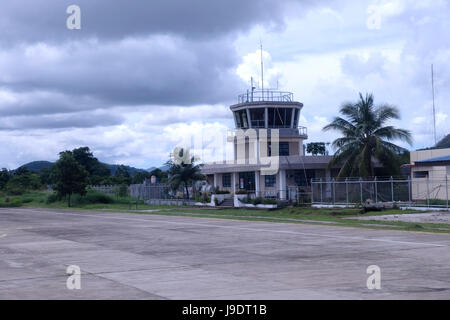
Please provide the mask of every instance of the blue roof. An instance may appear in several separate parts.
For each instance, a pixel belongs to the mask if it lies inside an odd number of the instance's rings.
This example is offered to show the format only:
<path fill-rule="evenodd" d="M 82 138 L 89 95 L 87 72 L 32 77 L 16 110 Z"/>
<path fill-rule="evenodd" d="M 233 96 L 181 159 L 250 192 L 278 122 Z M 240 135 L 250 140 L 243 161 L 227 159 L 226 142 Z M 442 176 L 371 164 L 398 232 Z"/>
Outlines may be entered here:
<path fill-rule="evenodd" d="M 436 162 L 445 162 L 450 161 L 450 155 L 447 155 L 445 156 L 433 158 L 428 159 L 419 161 L 417 161 L 421 163 Z"/>

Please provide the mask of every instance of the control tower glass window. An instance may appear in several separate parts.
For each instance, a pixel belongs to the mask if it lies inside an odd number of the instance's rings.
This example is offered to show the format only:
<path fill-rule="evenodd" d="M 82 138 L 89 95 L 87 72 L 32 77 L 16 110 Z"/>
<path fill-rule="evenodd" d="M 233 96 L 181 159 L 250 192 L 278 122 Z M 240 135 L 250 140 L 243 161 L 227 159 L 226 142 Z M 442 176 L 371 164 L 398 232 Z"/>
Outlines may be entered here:
<path fill-rule="evenodd" d="M 252 127 L 255 128 L 264 128 L 265 126 L 265 109 L 263 108 L 259 108 L 257 109 L 250 109 L 250 114 Z"/>
<path fill-rule="evenodd" d="M 299 109 L 296 108 L 295 110 L 294 117 L 294 128 L 297 128 L 299 124 Z"/>
<path fill-rule="evenodd" d="M 247 114 L 246 110 L 240 110 L 236 112 L 235 111 L 236 124 L 237 128 L 247 128 L 249 127 L 248 124 Z"/>
<path fill-rule="evenodd" d="M 291 126 L 292 112 L 292 108 L 270 108 L 268 110 L 268 114 L 269 118 L 268 120 L 269 128 L 290 128 Z"/>

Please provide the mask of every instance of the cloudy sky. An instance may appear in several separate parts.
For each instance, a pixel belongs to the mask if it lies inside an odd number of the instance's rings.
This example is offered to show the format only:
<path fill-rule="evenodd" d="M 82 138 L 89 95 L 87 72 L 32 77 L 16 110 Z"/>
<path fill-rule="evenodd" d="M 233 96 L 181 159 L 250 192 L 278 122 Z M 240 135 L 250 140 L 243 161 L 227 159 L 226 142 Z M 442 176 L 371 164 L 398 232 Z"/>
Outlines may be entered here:
<path fill-rule="evenodd" d="M 450 132 L 450 1 L 444 0 L 244 0 L 34 0 L 5 0 L 0 7 L 0 167 L 14 168 L 31 160 L 55 160 L 59 151 L 88 145 L 100 160 L 110 163 L 120 163 L 146 168 L 163 164 L 174 146 L 198 140 L 205 148 L 203 158 L 216 157 L 224 152 L 219 148 L 228 129 L 234 126 L 228 106 L 236 102 L 238 94 L 246 90 L 251 76 L 259 78 L 259 42 L 264 43 L 265 87 L 279 85 L 280 89 L 294 92 L 296 100 L 305 103 L 300 124 L 309 128 L 310 141 L 331 141 L 336 137 L 331 133 L 322 133 L 321 128 L 335 116 L 342 102 L 356 100 L 359 92 L 373 92 L 376 102 L 393 104 L 399 107 L 403 119 L 393 124 L 411 130 L 415 141 L 412 149 L 433 145 L 432 106 L 430 65 L 435 64 L 435 73 L 438 138 Z M 81 8 L 81 30 L 70 30 L 66 27 L 67 7 L 74 4 Z"/>

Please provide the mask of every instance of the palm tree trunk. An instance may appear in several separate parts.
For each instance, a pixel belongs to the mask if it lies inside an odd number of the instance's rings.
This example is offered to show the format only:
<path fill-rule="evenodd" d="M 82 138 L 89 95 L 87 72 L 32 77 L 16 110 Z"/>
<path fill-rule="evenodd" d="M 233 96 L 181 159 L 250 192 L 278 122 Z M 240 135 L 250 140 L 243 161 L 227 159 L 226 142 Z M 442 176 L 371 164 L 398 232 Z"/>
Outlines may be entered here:
<path fill-rule="evenodd" d="M 187 198 L 187 200 L 189 200 L 189 196 L 188 185 L 189 184 L 185 183 L 185 187 Z"/>

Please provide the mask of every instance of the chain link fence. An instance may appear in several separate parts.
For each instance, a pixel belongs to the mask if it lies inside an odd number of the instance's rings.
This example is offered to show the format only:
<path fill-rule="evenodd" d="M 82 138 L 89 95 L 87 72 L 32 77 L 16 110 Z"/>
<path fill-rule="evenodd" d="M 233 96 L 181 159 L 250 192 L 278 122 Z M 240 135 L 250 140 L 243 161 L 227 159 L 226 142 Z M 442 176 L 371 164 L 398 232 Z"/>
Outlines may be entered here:
<path fill-rule="evenodd" d="M 389 202 L 398 204 L 399 206 L 422 207 L 430 207 L 449 208 L 450 181 L 447 177 L 441 180 L 425 178 L 411 179 L 396 179 L 392 178 L 377 178 L 371 179 L 353 178 L 325 180 L 319 179 L 311 179 L 311 204 L 334 205 L 352 205 L 363 204 L 369 199 L 376 203 Z"/>

